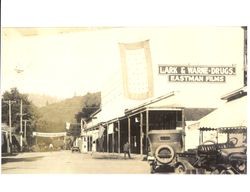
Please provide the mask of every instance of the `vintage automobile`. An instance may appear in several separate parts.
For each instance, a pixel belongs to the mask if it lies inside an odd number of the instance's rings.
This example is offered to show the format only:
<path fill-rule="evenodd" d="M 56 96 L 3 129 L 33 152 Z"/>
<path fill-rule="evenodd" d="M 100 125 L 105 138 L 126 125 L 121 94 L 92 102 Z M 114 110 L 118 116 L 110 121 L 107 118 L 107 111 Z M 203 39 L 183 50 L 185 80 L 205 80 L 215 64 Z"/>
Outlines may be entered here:
<path fill-rule="evenodd" d="M 74 152 L 79 152 L 80 154 L 80 148 L 77 146 L 73 146 L 71 149 L 72 154 Z"/>
<path fill-rule="evenodd" d="M 176 154 L 179 153 L 183 152 L 184 147 L 183 140 L 183 132 L 180 130 L 151 130 L 148 132 L 149 146 L 149 151 L 147 159 L 150 165 L 151 170 L 150 168 L 151 173 L 155 173 L 156 172 L 158 168 L 162 167 L 175 168 L 177 162 L 176 161 Z M 184 160 L 181 162 L 184 163 L 186 168 L 187 166 L 190 170 L 190 167 L 192 170 L 193 167 L 188 161 Z"/>
<path fill-rule="evenodd" d="M 188 168 L 185 164 L 187 160 L 195 169 L 195 170 L 199 169 L 203 170 L 203 173 L 220 174 L 247 174 L 247 150 L 246 141 L 247 129 L 244 127 L 239 127 L 237 128 L 220 128 L 216 129 L 212 128 L 200 128 L 200 135 L 203 136 L 203 132 L 211 131 L 215 132 L 216 138 L 213 140 L 207 140 L 203 142 L 195 149 L 186 151 L 182 153 L 177 153 L 176 158 L 176 173 L 186 173 Z M 219 142 L 220 137 L 226 138 L 224 142 Z M 202 137 L 201 141 L 204 139 Z"/>

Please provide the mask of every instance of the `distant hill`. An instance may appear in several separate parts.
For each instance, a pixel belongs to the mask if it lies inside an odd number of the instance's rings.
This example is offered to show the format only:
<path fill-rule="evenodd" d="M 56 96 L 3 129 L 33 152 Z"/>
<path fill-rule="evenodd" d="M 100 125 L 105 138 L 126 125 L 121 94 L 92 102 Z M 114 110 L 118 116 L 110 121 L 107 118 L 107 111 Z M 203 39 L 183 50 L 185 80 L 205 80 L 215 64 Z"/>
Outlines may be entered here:
<path fill-rule="evenodd" d="M 99 98 L 100 97 L 100 93 L 88 93 L 87 95 L 83 96 L 78 96 L 68 99 L 52 104 L 47 105 L 38 109 L 40 116 L 40 122 L 37 128 L 40 131 L 49 132 L 53 132 L 64 131 L 65 129 L 65 122 L 76 122 L 75 115 L 81 111 L 84 106 L 86 106 L 86 103 L 90 101 L 90 97 L 92 101 L 92 97 L 95 98 L 97 94 Z"/>
<path fill-rule="evenodd" d="M 83 96 L 77 96 L 72 98 L 64 100 L 63 101 L 52 104 L 39 108 L 39 112 L 42 116 L 43 119 L 54 122 L 66 121 L 70 122 L 75 121 L 74 116 L 78 111 L 80 111 L 83 105 Z"/>
<path fill-rule="evenodd" d="M 61 99 L 59 99 L 59 98 L 46 95 L 36 94 L 27 94 L 30 101 L 32 101 L 33 104 L 38 107 L 42 107 L 47 105 L 61 101 Z"/>

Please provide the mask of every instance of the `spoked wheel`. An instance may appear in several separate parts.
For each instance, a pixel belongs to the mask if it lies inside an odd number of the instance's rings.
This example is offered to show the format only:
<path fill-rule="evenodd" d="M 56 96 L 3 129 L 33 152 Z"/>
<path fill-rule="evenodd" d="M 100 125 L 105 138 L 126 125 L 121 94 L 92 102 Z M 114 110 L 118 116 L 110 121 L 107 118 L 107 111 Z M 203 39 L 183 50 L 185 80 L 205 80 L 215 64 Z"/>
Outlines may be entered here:
<path fill-rule="evenodd" d="M 179 166 L 178 164 L 176 168 L 175 166 L 175 173 L 180 174 L 184 174 L 186 170 L 185 166 L 183 164 L 179 164 Z"/>
<path fill-rule="evenodd" d="M 153 174 L 156 172 L 156 167 L 155 163 L 152 163 L 150 166 L 150 173 Z"/>
<path fill-rule="evenodd" d="M 219 169 L 215 169 L 210 173 L 213 174 L 220 174 L 220 170 Z"/>
<path fill-rule="evenodd" d="M 230 169 L 224 169 L 222 170 L 221 170 L 220 174 L 236 174 Z"/>
<path fill-rule="evenodd" d="M 229 139 L 229 143 L 234 146 L 238 143 L 238 138 L 234 137 L 232 137 Z"/>
<path fill-rule="evenodd" d="M 246 173 L 246 171 L 247 167 L 246 162 L 239 162 L 235 165 L 236 169 L 240 172 L 238 173 Z"/>

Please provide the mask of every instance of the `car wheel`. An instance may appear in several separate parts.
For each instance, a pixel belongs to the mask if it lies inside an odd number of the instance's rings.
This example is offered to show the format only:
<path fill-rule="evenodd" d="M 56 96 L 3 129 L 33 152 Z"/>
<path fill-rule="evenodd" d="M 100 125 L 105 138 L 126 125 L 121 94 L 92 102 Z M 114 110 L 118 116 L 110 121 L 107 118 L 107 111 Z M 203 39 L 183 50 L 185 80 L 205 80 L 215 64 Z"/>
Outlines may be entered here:
<path fill-rule="evenodd" d="M 219 173 L 222 174 L 236 174 L 230 169 L 224 169 Z"/>
<path fill-rule="evenodd" d="M 150 173 L 153 174 L 155 173 L 155 169 L 154 165 L 150 165 Z"/>
<path fill-rule="evenodd" d="M 153 174 L 156 172 L 156 165 L 157 164 L 153 163 L 151 164 L 150 165 L 150 173 Z"/>
<path fill-rule="evenodd" d="M 220 170 L 218 169 L 213 169 L 215 170 L 211 171 L 211 174 L 220 174 Z"/>
<path fill-rule="evenodd" d="M 234 164 L 235 169 L 240 173 L 246 173 L 247 167 L 247 166 L 246 162 L 242 162 L 238 161 L 238 162 Z"/>
<path fill-rule="evenodd" d="M 178 164 L 176 168 L 175 166 L 175 173 L 180 174 L 184 174 L 186 170 L 185 166 L 183 164 L 179 164 L 179 166 Z"/>

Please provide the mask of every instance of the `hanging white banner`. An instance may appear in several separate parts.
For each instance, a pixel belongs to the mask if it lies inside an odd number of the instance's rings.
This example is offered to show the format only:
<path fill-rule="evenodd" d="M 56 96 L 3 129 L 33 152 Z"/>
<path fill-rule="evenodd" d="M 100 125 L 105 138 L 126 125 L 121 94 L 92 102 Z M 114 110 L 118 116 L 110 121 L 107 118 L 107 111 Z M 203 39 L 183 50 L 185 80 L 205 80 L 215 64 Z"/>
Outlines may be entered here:
<path fill-rule="evenodd" d="M 49 133 L 37 132 L 33 132 L 33 136 L 42 137 L 59 137 L 66 136 L 66 132 L 61 132 L 53 133 Z"/>
<path fill-rule="evenodd" d="M 149 40 L 133 43 L 119 43 L 120 48 L 121 60 L 123 74 L 123 78 L 124 92 L 126 97 L 130 99 L 134 99 L 139 100 L 146 99 L 153 96 L 153 79 L 152 66 L 151 55 L 149 45 Z"/>

